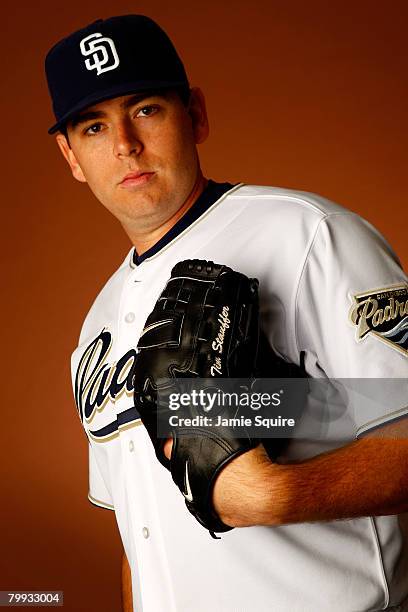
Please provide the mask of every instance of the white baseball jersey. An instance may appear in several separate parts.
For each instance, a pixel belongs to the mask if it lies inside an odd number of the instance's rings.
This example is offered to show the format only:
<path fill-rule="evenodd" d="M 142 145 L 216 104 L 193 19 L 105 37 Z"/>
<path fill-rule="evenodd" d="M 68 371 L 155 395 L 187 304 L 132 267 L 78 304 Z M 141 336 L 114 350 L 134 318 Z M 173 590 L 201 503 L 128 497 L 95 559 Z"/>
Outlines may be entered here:
<path fill-rule="evenodd" d="M 313 377 L 408 377 L 408 280 L 390 246 L 366 220 L 336 204 L 311 193 L 261 186 L 211 184 L 191 209 L 162 240 L 139 259 L 132 249 L 99 294 L 85 320 L 77 347 L 72 357 L 72 378 L 78 411 L 89 440 L 90 502 L 114 510 L 131 571 L 135 612 L 328 612 L 349 612 L 404 609 L 398 605 L 408 598 L 408 515 L 356 519 L 272 527 L 259 526 L 235 529 L 214 540 L 186 509 L 183 498 L 167 470 L 157 461 L 152 445 L 133 405 L 132 383 L 136 344 L 145 322 L 177 261 L 190 258 L 209 259 L 259 279 L 262 326 L 278 355 L 298 364 L 301 351 L 305 351 L 307 372 Z M 354 436 L 400 416 L 403 407 L 384 401 L 374 418 L 356 417 Z M 327 441 L 293 439 L 282 459 L 303 459 L 327 450 Z"/>

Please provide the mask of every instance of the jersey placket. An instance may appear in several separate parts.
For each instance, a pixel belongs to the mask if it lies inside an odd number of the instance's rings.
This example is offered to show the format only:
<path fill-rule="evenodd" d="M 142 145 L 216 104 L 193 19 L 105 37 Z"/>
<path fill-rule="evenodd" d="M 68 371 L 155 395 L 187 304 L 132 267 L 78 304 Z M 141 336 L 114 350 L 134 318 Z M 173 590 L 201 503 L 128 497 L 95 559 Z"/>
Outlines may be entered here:
<path fill-rule="evenodd" d="M 128 508 L 128 520 L 132 554 L 137 558 L 138 574 L 136 587 L 140 589 L 143 610 L 175 610 L 173 595 L 165 548 L 160 525 L 156 497 L 152 480 L 151 461 L 157 461 L 149 438 L 140 420 L 120 427 L 120 439 Z M 150 288 L 145 272 L 147 265 L 139 267 L 130 274 L 124 285 L 120 306 L 116 353 L 119 357 L 137 345 L 138 336 L 143 328 L 144 322 L 138 313 L 138 304 L 143 303 Z M 121 398 L 115 401 L 117 414 L 122 413 Z M 133 398 L 128 398 L 125 410 L 133 405 Z M 160 579 L 160 588 L 156 583 Z"/>

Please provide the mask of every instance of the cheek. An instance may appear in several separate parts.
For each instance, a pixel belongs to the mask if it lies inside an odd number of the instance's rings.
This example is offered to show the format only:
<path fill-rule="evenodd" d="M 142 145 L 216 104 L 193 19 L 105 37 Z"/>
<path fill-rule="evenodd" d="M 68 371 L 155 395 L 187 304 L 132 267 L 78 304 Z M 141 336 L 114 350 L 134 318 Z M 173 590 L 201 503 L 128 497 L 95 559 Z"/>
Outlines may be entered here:
<path fill-rule="evenodd" d="M 111 183 L 112 182 L 108 179 L 113 176 L 113 171 L 108 162 L 108 157 L 106 153 L 98 155 L 93 153 L 91 162 L 89 159 L 80 161 L 80 166 L 90 188 L 95 193 L 101 193 L 108 190 Z"/>
<path fill-rule="evenodd" d="M 169 169 L 179 173 L 181 167 L 189 167 L 196 156 L 196 149 L 193 134 L 190 125 L 182 124 L 181 126 L 177 126 L 177 128 L 171 127 L 166 133 L 162 134 L 162 151 L 172 165 Z"/>

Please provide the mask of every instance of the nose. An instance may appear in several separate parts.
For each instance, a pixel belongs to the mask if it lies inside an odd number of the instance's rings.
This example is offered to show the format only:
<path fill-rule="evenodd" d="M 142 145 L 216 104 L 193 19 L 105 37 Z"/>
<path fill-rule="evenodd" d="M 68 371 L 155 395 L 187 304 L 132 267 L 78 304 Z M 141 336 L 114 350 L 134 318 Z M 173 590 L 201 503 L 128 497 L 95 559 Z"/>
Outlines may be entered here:
<path fill-rule="evenodd" d="M 143 149 L 143 145 L 138 136 L 135 127 L 130 120 L 123 119 L 115 126 L 114 137 L 114 155 L 119 158 L 123 158 L 139 154 Z"/>

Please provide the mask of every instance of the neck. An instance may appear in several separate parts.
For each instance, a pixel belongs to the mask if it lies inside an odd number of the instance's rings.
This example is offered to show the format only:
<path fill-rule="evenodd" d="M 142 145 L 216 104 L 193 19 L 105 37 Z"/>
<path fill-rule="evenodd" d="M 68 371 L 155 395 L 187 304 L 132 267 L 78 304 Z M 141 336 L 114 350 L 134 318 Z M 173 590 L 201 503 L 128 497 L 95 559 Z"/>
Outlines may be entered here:
<path fill-rule="evenodd" d="M 136 239 L 133 236 L 133 243 L 136 249 L 138 255 L 141 255 L 149 249 L 161 239 L 177 222 L 187 211 L 191 207 L 201 194 L 207 185 L 208 181 L 202 174 L 200 170 L 197 177 L 197 178 L 191 191 L 184 202 L 174 215 L 158 228 L 145 236 L 141 236 Z"/>

